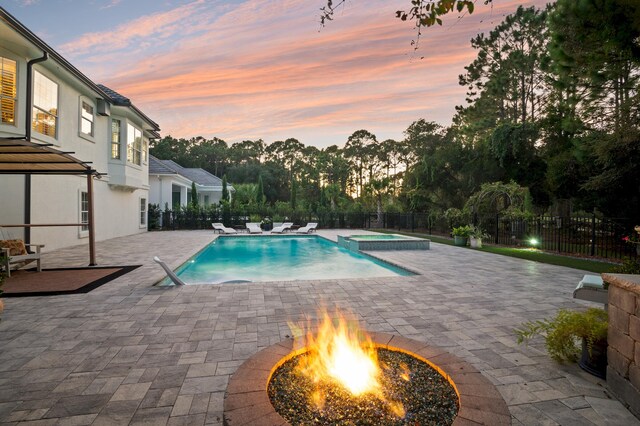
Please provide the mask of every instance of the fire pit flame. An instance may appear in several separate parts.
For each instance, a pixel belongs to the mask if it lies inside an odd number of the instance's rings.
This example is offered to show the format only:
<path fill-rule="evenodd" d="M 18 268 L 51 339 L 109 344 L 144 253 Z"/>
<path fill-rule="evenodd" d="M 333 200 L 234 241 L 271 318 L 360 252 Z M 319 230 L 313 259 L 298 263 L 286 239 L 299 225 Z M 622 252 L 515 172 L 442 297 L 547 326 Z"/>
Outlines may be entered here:
<path fill-rule="evenodd" d="M 307 356 L 300 359 L 297 369 L 299 373 L 305 375 L 317 384 L 331 380 L 337 381 L 353 395 L 358 396 L 369 394 L 374 396 L 387 403 L 390 410 L 398 417 L 404 417 L 405 411 L 401 403 L 389 400 L 385 397 L 380 380 L 382 375 L 375 346 L 370 337 L 360 330 L 356 322 L 348 322 L 343 315 L 338 314 L 335 323 L 326 311 L 323 311 L 318 330 L 315 334 L 308 330 L 306 336 Z M 320 411 L 324 405 L 324 395 L 318 390 L 311 396 L 311 401 Z M 295 325 L 291 325 L 292 330 L 301 329 Z M 405 380 L 410 380 L 407 373 Z"/>

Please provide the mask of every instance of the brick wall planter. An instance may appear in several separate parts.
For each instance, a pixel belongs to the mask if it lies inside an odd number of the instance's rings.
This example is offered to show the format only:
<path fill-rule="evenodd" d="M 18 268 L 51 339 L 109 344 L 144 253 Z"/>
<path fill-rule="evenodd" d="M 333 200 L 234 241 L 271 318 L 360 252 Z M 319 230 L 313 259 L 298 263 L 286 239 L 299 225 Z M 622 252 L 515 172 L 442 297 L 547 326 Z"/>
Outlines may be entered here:
<path fill-rule="evenodd" d="M 630 410 L 640 418 L 640 275 L 610 274 L 603 274 L 603 280 L 609 284 L 608 297 L 609 322 L 608 333 L 608 354 L 607 383 L 611 390 L 620 400 L 628 405 Z"/>

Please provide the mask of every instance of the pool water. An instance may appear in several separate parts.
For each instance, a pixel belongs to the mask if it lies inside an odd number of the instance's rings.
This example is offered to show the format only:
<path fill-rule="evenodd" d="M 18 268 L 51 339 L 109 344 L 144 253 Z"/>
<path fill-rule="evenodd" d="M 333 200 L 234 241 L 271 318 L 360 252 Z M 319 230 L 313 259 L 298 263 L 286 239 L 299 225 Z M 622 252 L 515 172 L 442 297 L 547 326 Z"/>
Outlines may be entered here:
<path fill-rule="evenodd" d="M 411 238 L 405 237 L 398 235 L 381 234 L 377 235 L 353 235 L 349 236 L 350 239 L 358 241 L 377 240 L 411 240 Z"/>
<path fill-rule="evenodd" d="M 255 281 L 273 281 L 360 278 L 399 276 L 413 275 L 413 273 L 366 255 L 349 251 L 326 239 L 316 236 L 260 236 L 256 237 L 240 236 L 221 236 L 176 270 L 176 274 L 187 284 L 210 284 Z M 166 279 L 160 284 L 170 284 Z"/>

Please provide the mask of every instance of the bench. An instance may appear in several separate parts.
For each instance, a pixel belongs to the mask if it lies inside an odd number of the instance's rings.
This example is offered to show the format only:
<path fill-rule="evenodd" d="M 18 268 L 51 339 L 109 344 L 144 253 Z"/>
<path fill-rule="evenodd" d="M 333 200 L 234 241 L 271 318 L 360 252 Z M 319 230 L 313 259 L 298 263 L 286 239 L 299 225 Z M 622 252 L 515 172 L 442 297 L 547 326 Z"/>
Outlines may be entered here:
<path fill-rule="evenodd" d="M 578 284 L 573 293 L 573 298 L 606 304 L 608 303 L 608 290 L 604 288 L 604 282 L 600 276 L 592 275 L 584 275 L 583 279 Z"/>

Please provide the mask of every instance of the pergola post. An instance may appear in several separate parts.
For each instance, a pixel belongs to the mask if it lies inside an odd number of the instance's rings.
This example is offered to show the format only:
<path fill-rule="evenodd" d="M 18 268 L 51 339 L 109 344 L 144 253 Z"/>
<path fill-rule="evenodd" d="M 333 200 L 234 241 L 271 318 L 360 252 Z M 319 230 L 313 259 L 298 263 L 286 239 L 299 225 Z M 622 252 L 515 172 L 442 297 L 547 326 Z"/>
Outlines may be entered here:
<path fill-rule="evenodd" d="M 88 169 L 87 174 L 87 185 L 88 207 L 88 221 L 89 243 L 90 261 L 89 266 L 96 266 L 95 251 L 95 237 L 94 214 L 94 208 L 93 185 L 93 175 L 90 169 Z"/>

